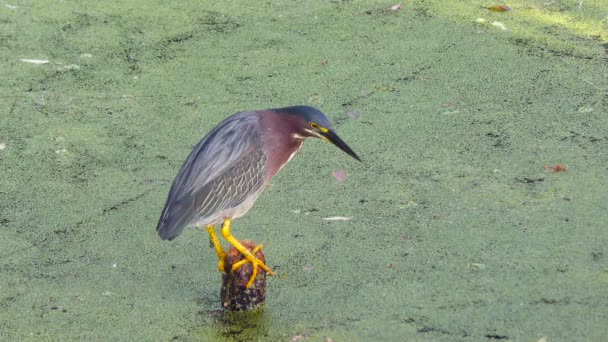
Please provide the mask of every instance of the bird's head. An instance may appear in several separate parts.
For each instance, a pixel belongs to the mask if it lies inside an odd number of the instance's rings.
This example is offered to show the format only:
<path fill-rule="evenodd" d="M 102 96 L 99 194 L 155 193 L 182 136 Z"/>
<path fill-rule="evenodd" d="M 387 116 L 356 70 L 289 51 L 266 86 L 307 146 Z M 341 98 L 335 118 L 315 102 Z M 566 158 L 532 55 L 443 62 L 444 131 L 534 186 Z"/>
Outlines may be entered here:
<path fill-rule="evenodd" d="M 330 142 L 355 159 L 361 161 L 354 151 L 333 131 L 331 122 L 329 120 L 326 115 L 316 108 L 308 106 L 292 106 L 294 107 L 289 107 L 277 109 L 275 111 L 294 116 L 296 123 L 294 135 L 299 138 L 318 138 Z"/>

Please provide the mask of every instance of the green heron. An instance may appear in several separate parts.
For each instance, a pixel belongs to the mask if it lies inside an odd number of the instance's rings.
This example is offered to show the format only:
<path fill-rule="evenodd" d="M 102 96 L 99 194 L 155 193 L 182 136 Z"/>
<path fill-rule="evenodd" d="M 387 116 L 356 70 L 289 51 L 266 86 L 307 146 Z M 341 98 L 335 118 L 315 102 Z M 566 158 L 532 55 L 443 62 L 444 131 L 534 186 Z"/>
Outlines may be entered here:
<path fill-rule="evenodd" d="M 318 109 L 307 106 L 293 106 L 284 108 L 239 112 L 225 119 L 209 132 L 194 148 L 175 177 L 157 227 L 157 232 L 161 238 L 171 240 L 178 236 L 187 225 L 205 226 L 219 259 L 218 269 L 223 273 L 225 254 L 213 227 L 221 223 L 221 235 L 244 256 L 243 262 L 234 264 L 232 272 L 248 261 L 252 264 L 252 273 L 246 288 L 251 286 L 257 274 L 258 266 L 272 276 L 273 272 L 263 263 L 254 256 L 261 246 L 251 252 L 229 233 L 231 220 L 242 216 L 249 210 L 276 173 L 292 158 L 301 147 L 305 138 L 318 138 L 329 141 L 355 159 L 360 160 L 353 150 L 333 131 L 329 119 Z"/>

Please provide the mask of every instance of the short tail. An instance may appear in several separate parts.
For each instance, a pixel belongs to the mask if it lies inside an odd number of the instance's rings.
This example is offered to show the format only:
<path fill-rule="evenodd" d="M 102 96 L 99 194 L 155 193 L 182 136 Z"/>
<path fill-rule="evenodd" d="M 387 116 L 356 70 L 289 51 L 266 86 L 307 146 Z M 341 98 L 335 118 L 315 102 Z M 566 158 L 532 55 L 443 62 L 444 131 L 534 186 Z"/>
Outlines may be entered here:
<path fill-rule="evenodd" d="M 192 207 L 184 204 L 185 203 L 192 203 L 188 201 L 179 201 L 182 203 L 169 203 L 170 201 L 168 202 L 163 210 L 156 229 L 162 240 L 172 240 L 179 235 L 188 224 L 192 217 Z"/>

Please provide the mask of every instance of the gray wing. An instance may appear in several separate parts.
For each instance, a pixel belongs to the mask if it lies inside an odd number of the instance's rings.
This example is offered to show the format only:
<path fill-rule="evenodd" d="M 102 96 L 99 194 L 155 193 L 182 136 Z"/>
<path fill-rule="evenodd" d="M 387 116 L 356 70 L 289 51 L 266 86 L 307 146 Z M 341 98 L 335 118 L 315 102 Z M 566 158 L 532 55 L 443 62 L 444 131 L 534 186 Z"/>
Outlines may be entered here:
<path fill-rule="evenodd" d="M 229 117 L 217 126 L 197 144 L 182 166 L 174 181 L 157 227 L 158 234 L 164 239 L 173 239 L 195 218 L 199 219 L 211 216 L 223 210 L 236 207 L 245 201 L 249 195 L 257 192 L 262 187 L 266 157 L 260 145 L 259 130 L 259 117 L 253 112 L 242 112 Z"/>

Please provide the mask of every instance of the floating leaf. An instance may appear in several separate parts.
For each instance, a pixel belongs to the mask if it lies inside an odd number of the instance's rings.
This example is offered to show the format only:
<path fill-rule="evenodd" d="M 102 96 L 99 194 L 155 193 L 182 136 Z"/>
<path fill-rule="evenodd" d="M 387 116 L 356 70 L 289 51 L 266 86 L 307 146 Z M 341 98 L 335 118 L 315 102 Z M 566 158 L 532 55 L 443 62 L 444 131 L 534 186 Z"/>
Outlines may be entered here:
<path fill-rule="evenodd" d="M 390 7 L 388 8 L 393 11 L 398 11 L 402 10 L 403 6 L 403 3 L 401 2 L 397 4 Z"/>
<path fill-rule="evenodd" d="M 503 5 L 495 5 L 487 7 L 488 10 L 496 12 L 506 12 L 511 11 L 511 8 L 509 6 Z"/>
<path fill-rule="evenodd" d="M 355 120 L 359 119 L 361 117 L 361 113 L 357 111 L 353 110 L 348 110 L 346 114 L 351 118 Z"/>
<path fill-rule="evenodd" d="M 589 106 L 583 106 L 585 107 L 580 107 L 578 110 L 578 112 L 583 113 L 589 113 L 594 111 L 593 107 Z"/>
<path fill-rule="evenodd" d="M 346 171 L 340 170 L 336 170 L 332 172 L 332 176 L 339 182 L 343 182 L 347 179 L 348 175 L 347 175 Z"/>
<path fill-rule="evenodd" d="M 490 24 L 492 25 L 499 28 L 503 30 L 507 30 L 506 26 L 503 23 L 495 21 Z"/>
<path fill-rule="evenodd" d="M 304 272 L 309 273 L 315 269 L 315 266 L 313 265 L 308 264 L 308 265 L 303 266 L 302 269 Z"/>
<path fill-rule="evenodd" d="M 330 221 L 348 221 L 352 219 L 352 217 L 347 217 L 335 216 L 333 217 L 329 217 L 323 218 L 323 220 Z"/>
<path fill-rule="evenodd" d="M 40 64 L 45 64 L 49 63 L 49 60 L 45 60 L 31 59 L 20 59 L 18 60 L 25 63 Z"/>
<path fill-rule="evenodd" d="M 567 167 L 565 165 L 561 164 L 557 164 L 553 166 L 552 166 L 550 170 L 551 173 L 563 172 L 567 171 Z"/>

